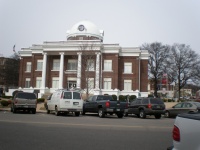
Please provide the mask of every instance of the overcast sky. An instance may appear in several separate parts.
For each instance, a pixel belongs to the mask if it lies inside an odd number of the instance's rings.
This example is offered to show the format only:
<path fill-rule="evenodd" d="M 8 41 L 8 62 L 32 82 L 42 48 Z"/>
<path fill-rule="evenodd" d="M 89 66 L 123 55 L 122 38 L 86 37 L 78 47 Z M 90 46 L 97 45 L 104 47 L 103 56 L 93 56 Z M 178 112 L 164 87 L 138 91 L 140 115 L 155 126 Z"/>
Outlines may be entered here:
<path fill-rule="evenodd" d="M 66 31 L 71 29 L 72 26 L 78 22 L 84 20 L 89 20 L 98 26 L 98 28 L 104 30 L 104 43 L 118 43 L 123 47 L 138 47 L 145 43 L 151 43 L 156 41 L 165 44 L 181 43 L 190 45 L 193 50 L 200 54 L 200 0 L 0 0 L 0 55 L 6 57 L 13 55 L 13 46 L 16 44 L 15 50 L 18 51 L 22 48 L 30 47 L 33 44 L 41 44 L 45 41 L 66 41 Z"/>

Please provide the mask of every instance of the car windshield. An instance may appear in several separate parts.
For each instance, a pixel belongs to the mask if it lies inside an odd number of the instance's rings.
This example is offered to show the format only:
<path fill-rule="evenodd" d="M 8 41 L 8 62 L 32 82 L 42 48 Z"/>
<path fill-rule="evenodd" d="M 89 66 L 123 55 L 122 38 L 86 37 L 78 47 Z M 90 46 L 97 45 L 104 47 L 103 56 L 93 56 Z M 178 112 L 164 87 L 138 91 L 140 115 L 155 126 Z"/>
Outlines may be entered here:
<path fill-rule="evenodd" d="M 160 99 L 150 99 L 151 104 L 164 104 L 162 100 Z"/>
<path fill-rule="evenodd" d="M 28 99 L 36 99 L 36 95 L 33 93 L 18 93 L 17 96 L 17 98 Z"/>

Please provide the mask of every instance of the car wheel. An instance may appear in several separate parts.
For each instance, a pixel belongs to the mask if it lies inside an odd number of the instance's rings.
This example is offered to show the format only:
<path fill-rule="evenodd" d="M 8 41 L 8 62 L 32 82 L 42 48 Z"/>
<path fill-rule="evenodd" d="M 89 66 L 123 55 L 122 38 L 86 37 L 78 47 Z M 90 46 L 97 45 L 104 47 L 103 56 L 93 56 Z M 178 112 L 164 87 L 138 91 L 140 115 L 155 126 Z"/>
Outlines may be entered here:
<path fill-rule="evenodd" d="M 124 116 L 127 117 L 128 115 L 127 111 L 125 114 L 124 112 Z"/>
<path fill-rule="evenodd" d="M 16 113 L 16 109 L 17 108 L 13 107 L 13 113 Z"/>
<path fill-rule="evenodd" d="M 56 106 L 55 109 L 55 115 L 58 116 L 59 116 L 60 112 L 58 110 Z"/>
<path fill-rule="evenodd" d="M 117 113 L 118 118 L 123 118 L 124 114 L 123 113 L 119 113 L 118 115 Z"/>
<path fill-rule="evenodd" d="M 47 114 L 50 114 L 50 109 L 49 111 L 47 107 Z"/>
<path fill-rule="evenodd" d="M 155 117 L 156 119 L 160 119 L 161 118 L 161 114 L 156 114 Z"/>
<path fill-rule="evenodd" d="M 13 112 L 13 108 L 11 106 L 11 112 Z"/>
<path fill-rule="evenodd" d="M 36 114 L 36 109 L 33 109 L 32 112 L 32 114 Z"/>
<path fill-rule="evenodd" d="M 100 118 L 104 118 L 105 116 L 105 111 L 104 113 L 103 109 L 99 109 L 98 114 Z"/>
<path fill-rule="evenodd" d="M 80 114 L 80 112 L 75 112 L 75 116 L 79 116 Z"/>
<path fill-rule="evenodd" d="M 141 116 L 139 117 L 145 119 L 146 118 L 146 114 L 145 114 L 144 110 L 140 110 L 139 116 Z"/>
<path fill-rule="evenodd" d="M 170 118 L 170 112 L 168 111 L 165 112 L 165 117 Z"/>
<path fill-rule="evenodd" d="M 84 107 L 81 113 L 83 115 L 85 115 L 86 111 L 85 113 Z"/>

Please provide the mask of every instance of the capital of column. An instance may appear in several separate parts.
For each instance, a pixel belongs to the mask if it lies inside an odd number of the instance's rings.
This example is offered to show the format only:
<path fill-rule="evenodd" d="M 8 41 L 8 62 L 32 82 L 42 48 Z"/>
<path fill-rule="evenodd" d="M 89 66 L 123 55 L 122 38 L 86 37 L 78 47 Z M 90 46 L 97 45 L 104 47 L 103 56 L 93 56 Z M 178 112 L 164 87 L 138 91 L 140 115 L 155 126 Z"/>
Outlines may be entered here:
<path fill-rule="evenodd" d="M 58 54 L 63 55 L 64 55 L 64 52 L 61 52 Z"/>
<path fill-rule="evenodd" d="M 77 55 L 82 55 L 82 52 L 77 52 Z"/>
<path fill-rule="evenodd" d="M 47 55 L 46 51 L 44 54 L 43 52 L 43 55 Z"/>
<path fill-rule="evenodd" d="M 99 55 L 101 54 L 101 52 L 97 52 L 94 54 Z"/>

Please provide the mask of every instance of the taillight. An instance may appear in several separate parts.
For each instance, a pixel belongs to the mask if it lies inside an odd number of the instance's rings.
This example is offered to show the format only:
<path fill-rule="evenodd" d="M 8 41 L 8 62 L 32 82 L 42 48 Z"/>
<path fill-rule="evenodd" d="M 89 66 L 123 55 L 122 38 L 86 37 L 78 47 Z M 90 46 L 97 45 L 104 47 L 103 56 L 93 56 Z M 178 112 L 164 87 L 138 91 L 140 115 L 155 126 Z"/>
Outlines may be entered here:
<path fill-rule="evenodd" d="M 106 108 L 109 108 L 110 106 L 110 102 L 108 100 L 105 105 L 106 105 Z"/>
<path fill-rule="evenodd" d="M 179 142 L 180 140 L 180 131 L 178 127 L 174 125 L 173 132 L 173 138 L 174 140 Z"/>
<path fill-rule="evenodd" d="M 60 99 L 61 98 L 62 100 L 63 96 L 63 93 L 65 92 L 62 92 L 61 95 Z"/>
<path fill-rule="evenodd" d="M 147 107 L 150 108 L 153 106 L 150 104 L 149 103 Z"/>

